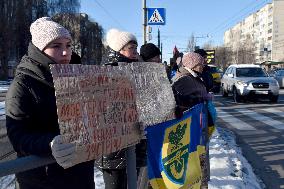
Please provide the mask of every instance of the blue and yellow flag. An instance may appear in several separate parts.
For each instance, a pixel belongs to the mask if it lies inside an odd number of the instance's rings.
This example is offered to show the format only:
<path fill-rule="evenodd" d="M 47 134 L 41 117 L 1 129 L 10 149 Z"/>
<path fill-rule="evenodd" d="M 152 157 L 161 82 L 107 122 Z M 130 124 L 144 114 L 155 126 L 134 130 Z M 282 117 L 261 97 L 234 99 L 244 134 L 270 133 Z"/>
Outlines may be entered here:
<path fill-rule="evenodd" d="M 152 126 L 146 128 L 147 134 L 147 150 L 148 172 L 148 176 L 153 189 L 199 189 L 200 187 L 202 175 L 200 163 L 201 159 L 200 157 L 205 155 L 205 149 L 204 138 L 202 135 L 202 129 L 205 125 L 205 115 L 203 112 L 204 104 L 199 104 L 194 107 L 183 115 L 182 119 L 176 120 L 172 120 Z"/>

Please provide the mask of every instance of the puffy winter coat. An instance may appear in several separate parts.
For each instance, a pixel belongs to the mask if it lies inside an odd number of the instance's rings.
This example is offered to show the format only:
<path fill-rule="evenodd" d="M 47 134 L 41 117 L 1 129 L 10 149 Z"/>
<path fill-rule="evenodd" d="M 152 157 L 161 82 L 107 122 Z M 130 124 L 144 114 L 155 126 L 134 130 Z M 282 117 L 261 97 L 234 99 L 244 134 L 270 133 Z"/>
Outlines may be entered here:
<path fill-rule="evenodd" d="M 8 136 L 18 156 L 19 157 L 31 155 L 46 156 L 51 155 L 51 150 L 49 144 L 55 136 L 59 134 L 59 129 L 55 95 L 55 91 L 53 84 L 52 76 L 49 68 L 49 64 L 54 64 L 54 62 L 44 54 L 31 43 L 28 49 L 28 54 L 23 57 L 16 70 L 15 77 L 8 91 L 6 98 L 6 124 Z M 49 189 L 76 188 L 94 188 L 94 162 L 90 161 L 79 164 L 65 170 L 56 163 L 15 174 L 16 177 L 22 188 L 44 188 Z"/>
<path fill-rule="evenodd" d="M 203 72 L 201 74 L 201 78 L 203 79 L 207 92 L 210 92 L 213 87 L 213 77 L 211 73 L 210 72 L 210 67 L 207 65 L 205 65 L 203 69 Z"/>
<path fill-rule="evenodd" d="M 197 74 L 192 71 L 192 73 L 191 73 L 183 67 L 181 67 L 177 73 L 173 80 L 172 86 L 176 101 L 177 105 L 178 106 L 185 110 L 197 104 L 204 102 L 208 98 L 208 94 L 204 83 L 201 78 Z"/>

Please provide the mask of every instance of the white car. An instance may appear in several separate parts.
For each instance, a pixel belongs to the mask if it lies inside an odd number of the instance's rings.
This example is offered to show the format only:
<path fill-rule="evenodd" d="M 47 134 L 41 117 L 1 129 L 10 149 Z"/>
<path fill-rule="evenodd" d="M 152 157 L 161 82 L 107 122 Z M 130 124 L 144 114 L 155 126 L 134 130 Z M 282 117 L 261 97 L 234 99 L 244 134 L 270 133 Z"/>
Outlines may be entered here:
<path fill-rule="evenodd" d="M 281 88 L 283 88 L 284 86 L 284 70 L 280 69 L 282 70 L 277 70 L 274 74 L 274 78 L 277 80 L 280 87 Z"/>
<path fill-rule="evenodd" d="M 279 85 L 277 81 L 273 77 L 269 77 L 269 76 L 259 65 L 249 64 L 238 64 L 230 65 L 225 72 L 221 80 L 221 92 L 224 97 L 228 96 L 229 93 L 233 94 L 234 101 L 239 102 L 248 98 L 255 99 L 258 97 L 263 97 L 267 98 L 272 102 L 277 102 L 279 94 Z"/>

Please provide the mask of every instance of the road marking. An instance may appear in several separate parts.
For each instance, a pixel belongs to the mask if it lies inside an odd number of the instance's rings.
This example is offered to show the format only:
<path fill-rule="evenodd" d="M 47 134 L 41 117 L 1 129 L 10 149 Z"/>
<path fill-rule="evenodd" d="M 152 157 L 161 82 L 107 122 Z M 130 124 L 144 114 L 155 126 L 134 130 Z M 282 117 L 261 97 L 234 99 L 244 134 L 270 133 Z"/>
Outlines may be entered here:
<path fill-rule="evenodd" d="M 278 109 L 272 108 L 267 108 L 262 110 L 266 112 L 272 113 L 281 117 L 284 117 L 284 112 Z"/>
<path fill-rule="evenodd" d="M 269 151 L 269 150 L 261 152 L 257 152 L 257 154 L 263 155 L 268 154 L 274 154 L 278 153 L 282 152 L 280 153 L 284 152 L 284 148 L 283 150 L 276 149 L 278 150 L 273 150 Z"/>
<path fill-rule="evenodd" d="M 239 119 L 230 114 L 225 112 L 221 110 L 218 110 L 218 118 L 222 119 L 225 122 L 229 124 L 233 127 L 239 130 L 256 130 L 255 128 Z"/>
<path fill-rule="evenodd" d="M 284 130 L 284 124 L 281 122 L 273 119 L 267 116 L 265 116 L 256 112 L 246 109 L 238 109 L 237 111 L 244 114 L 246 116 L 248 116 L 254 119 L 255 120 L 260 121 L 272 127 L 280 130 Z"/>
<path fill-rule="evenodd" d="M 258 150 L 256 149 L 264 150 L 262 149 L 267 149 L 267 148 L 272 150 L 273 149 L 278 148 L 276 149 L 283 148 L 284 146 L 284 144 L 270 144 L 272 145 L 268 145 L 256 146 L 252 148 Z"/>
<path fill-rule="evenodd" d="M 279 165 L 270 165 L 270 166 L 272 169 L 273 170 L 277 171 L 282 179 L 283 177 L 284 179 L 284 170 L 282 165 L 278 164 Z M 281 188 L 284 188 L 284 185 L 282 185 Z"/>
<path fill-rule="evenodd" d="M 265 161 L 273 161 L 284 160 L 284 154 L 277 154 L 275 155 L 265 156 L 263 157 Z"/>
<path fill-rule="evenodd" d="M 5 120 L 6 119 L 5 112 L 5 101 L 0 101 L 0 120 Z"/>

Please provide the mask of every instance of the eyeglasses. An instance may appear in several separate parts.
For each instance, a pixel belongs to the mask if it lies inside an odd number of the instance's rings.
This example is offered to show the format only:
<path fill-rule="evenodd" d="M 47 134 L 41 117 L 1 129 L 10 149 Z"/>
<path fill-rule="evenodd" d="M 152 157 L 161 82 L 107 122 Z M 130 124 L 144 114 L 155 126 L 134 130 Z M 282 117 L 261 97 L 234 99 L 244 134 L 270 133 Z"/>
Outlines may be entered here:
<path fill-rule="evenodd" d="M 137 52 L 137 45 L 135 44 L 128 44 L 130 45 L 126 45 L 122 50 L 133 50 L 131 51 L 136 50 Z"/>

